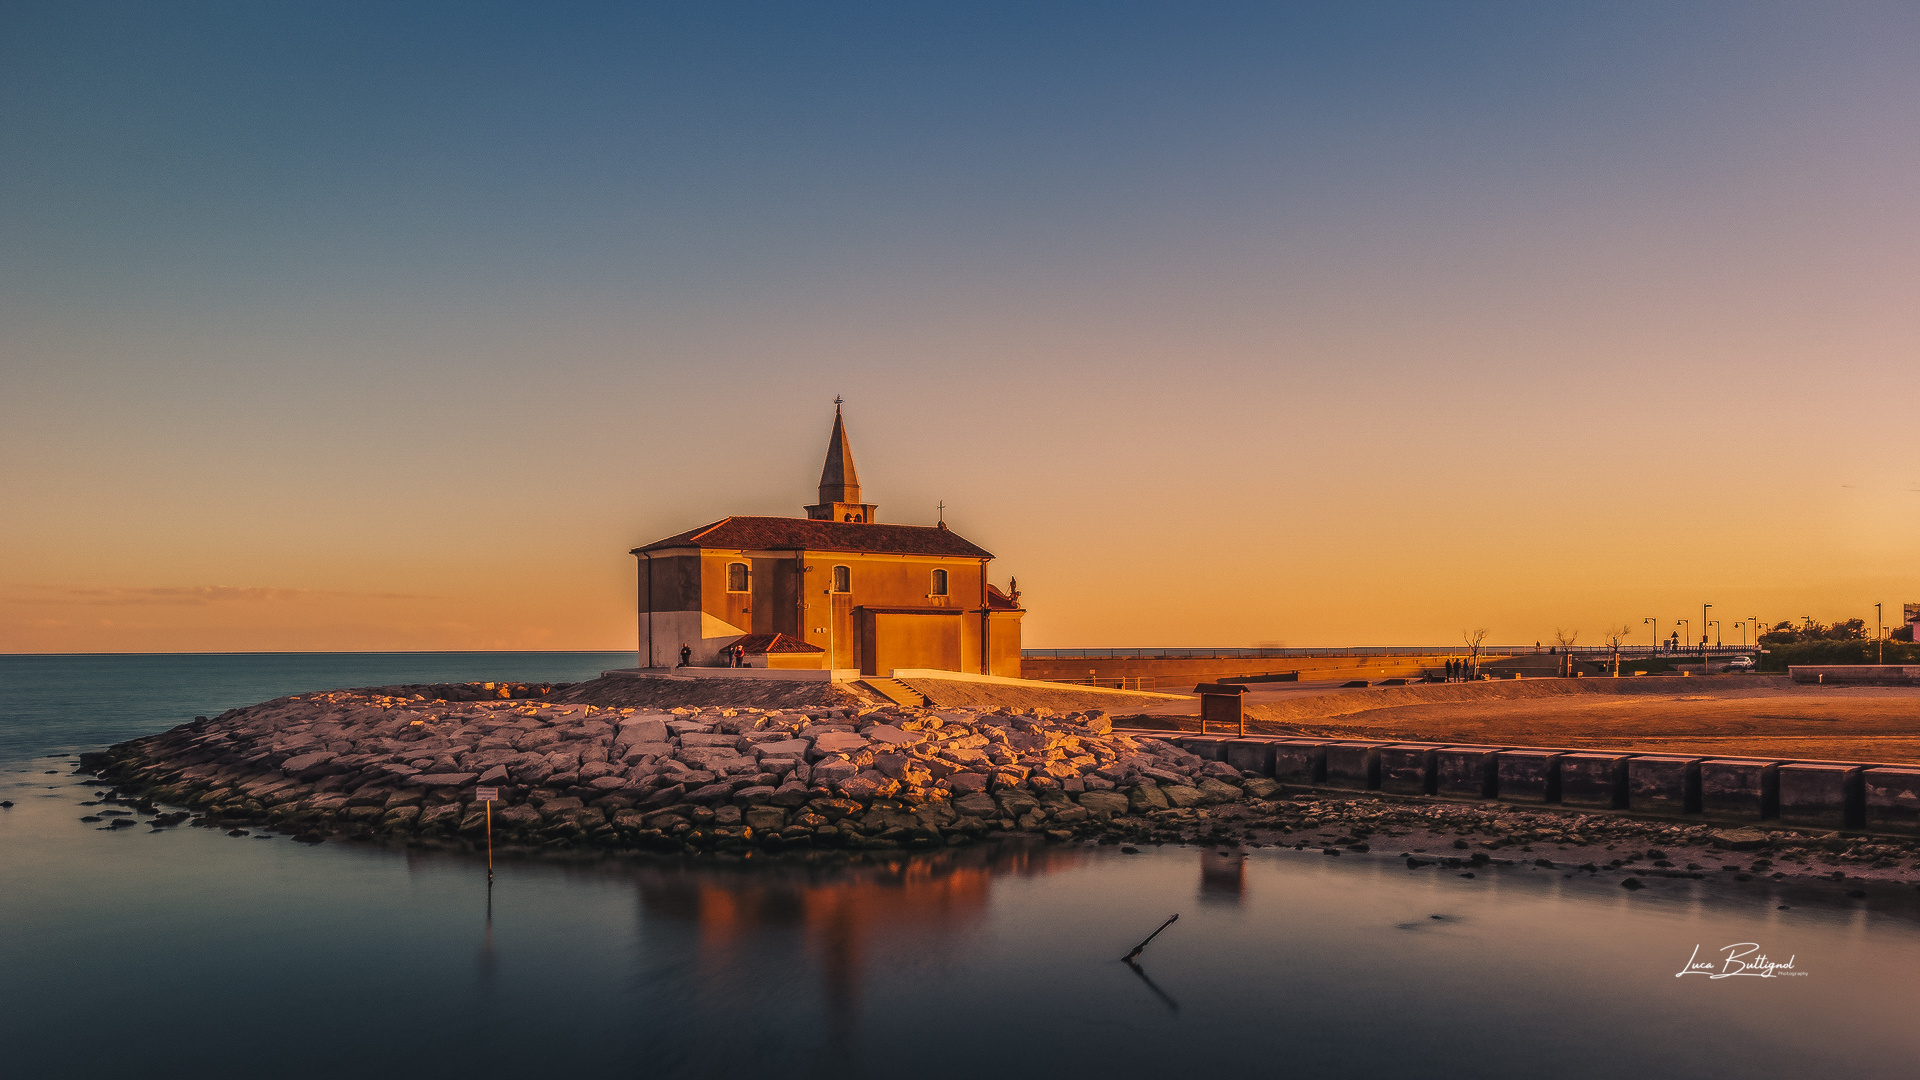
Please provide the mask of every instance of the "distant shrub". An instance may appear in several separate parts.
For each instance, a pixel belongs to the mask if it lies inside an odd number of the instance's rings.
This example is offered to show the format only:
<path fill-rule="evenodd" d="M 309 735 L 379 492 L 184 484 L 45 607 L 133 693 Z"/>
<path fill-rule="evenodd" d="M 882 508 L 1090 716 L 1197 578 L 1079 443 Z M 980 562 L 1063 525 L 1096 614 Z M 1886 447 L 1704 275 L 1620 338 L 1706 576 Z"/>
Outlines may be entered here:
<path fill-rule="evenodd" d="M 1784 671 L 1793 665 L 1842 665 L 1879 663 L 1879 644 L 1870 640 L 1847 640 L 1843 641 L 1814 641 L 1782 646 L 1772 646 L 1759 659 L 1760 669 L 1767 671 Z M 1887 640 L 1884 652 L 1885 664 L 1920 664 L 1920 646 L 1910 643 Z"/>

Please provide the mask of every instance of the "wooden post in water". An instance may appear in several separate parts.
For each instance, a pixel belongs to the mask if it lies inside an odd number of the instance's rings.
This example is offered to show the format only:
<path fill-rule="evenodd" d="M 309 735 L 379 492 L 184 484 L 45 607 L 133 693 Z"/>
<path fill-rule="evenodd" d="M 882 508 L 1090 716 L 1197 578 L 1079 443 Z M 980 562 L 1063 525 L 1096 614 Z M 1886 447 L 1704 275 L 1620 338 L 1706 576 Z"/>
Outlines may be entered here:
<path fill-rule="evenodd" d="M 493 879 L 493 854 L 491 840 L 491 804 L 498 799 L 498 789 L 494 787 L 481 787 L 476 789 L 476 800 L 481 802 L 485 811 L 486 819 L 487 873 L 487 880 L 490 886 Z"/>

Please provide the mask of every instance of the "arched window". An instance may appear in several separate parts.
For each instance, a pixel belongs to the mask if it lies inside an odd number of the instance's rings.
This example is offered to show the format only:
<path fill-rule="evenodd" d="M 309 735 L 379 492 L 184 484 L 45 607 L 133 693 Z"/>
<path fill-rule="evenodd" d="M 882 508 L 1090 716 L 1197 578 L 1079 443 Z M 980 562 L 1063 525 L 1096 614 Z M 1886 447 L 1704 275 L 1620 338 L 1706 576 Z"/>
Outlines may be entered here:
<path fill-rule="evenodd" d="M 748 564 L 739 562 L 728 563 L 727 572 L 727 592 L 750 592 L 750 569 Z"/>
<path fill-rule="evenodd" d="M 836 593 L 845 593 L 850 592 L 850 567 L 843 565 L 837 565 L 832 568 L 831 583 L 832 591 Z"/>
<path fill-rule="evenodd" d="M 948 571 L 944 569 L 934 569 L 932 573 L 932 596 L 948 596 Z"/>

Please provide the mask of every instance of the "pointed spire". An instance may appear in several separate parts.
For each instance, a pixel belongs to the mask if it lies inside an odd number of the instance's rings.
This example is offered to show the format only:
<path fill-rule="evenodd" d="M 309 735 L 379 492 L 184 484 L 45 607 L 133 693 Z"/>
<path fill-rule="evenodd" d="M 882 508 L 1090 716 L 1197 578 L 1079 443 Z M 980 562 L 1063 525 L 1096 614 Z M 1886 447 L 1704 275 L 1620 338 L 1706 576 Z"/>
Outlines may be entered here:
<path fill-rule="evenodd" d="M 819 487 L 819 503 L 805 508 L 809 519 L 854 523 L 873 523 L 876 519 L 877 506 L 861 502 L 861 489 L 841 411 L 843 399 L 835 397 L 836 413 Z"/>
<path fill-rule="evenodd" d="M 852 452 L 841 414 L 842 399 L 835 397 L 836 414 L 819 488 L 819 499 L 822 504 L 860 503 L 860 487 Z"/>

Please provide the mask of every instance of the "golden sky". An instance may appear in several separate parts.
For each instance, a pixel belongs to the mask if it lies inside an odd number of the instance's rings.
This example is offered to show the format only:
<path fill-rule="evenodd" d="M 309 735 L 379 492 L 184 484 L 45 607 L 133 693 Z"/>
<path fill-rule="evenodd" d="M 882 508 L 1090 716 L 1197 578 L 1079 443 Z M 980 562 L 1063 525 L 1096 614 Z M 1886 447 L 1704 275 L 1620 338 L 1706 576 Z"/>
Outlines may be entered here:
<path fill-rule="evenodd" d="M 1480 625 L 1503 643 L 1693 618 L 1704 601 L 1725 621 L 1863 617 L 1920 597 L 1920 304 L 1920 17 L 1910 8 L 1539 11 L 1389 6 L 1167 22 L 1151 11 L 1095 27 L 1044 14 L 901 15 L 796 48 L 792 26 L 594 25 L 585 15 L 448 37 L 428 17 L 357 34 L 266 12 L 200 30 L 76 23 L 51 10 L 7 15 L 0 129 L 6 260 L 0 270 L 1 652 L 619 648 L 634 646 L 632 547 L 731 513 L 798 515 L 814 495 L 835 395 L 842 395 L 863 483 L 885 522 L 949 522 L 1021 581 L 1028 647 L 1443 644 Z M 370 48 L 363 78 L 334 82 L 322 74 Z"/>

